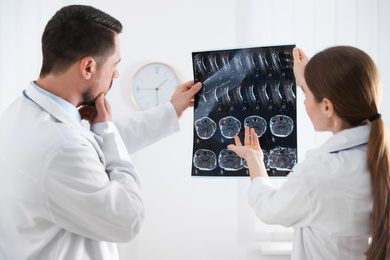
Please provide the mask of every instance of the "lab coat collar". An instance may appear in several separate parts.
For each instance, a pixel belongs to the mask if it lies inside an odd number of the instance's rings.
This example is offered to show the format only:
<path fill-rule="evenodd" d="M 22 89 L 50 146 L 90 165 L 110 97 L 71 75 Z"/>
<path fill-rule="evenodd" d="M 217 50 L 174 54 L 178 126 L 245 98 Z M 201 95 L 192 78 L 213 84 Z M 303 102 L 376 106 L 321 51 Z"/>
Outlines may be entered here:
<path fill-rule="evenodd" d="M 331 137 L 323 144 L 317 149 L 310 152 L 310 156 L 317 153 L 336 153 L 341 151 L 350 149 L 361 146 L 366 145 L 368 141 L 371 128 L 371 125 L 364 125 L 344 130 L 336 134 Z"/>
<path fill-rule="evenodd" d="M 63 122 L 68 125 L 69 125 L 86 138 L 92 143 L 95 148 L 99 147 L 92 132 L 85 128 L 73 117 L 53 100 L 41 92 L 31 84 L 30 84 L 24 92 L 24 95 L 45 110 L 51 115 L 61 122 Z"/>
<path fill-rule="evenodd" d="M 41 92 L 52 99 L 53 100 L 66 111 L 67 111 L 67 113 L 73 116 L 77 121 L 81 122 L 81 117 L 79 112 L 76 107 L 67 101 L 51 93 L 35 84 L 35 82 L 31 82 L 31 84 L 35 87 Z"/>

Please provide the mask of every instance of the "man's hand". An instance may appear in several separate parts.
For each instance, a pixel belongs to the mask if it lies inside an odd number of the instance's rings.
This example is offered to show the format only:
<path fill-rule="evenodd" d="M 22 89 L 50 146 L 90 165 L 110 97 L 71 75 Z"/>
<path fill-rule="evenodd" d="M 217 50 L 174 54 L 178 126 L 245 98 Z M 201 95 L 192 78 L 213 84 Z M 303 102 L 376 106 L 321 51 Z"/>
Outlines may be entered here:
<path fill-rule="evenodd" d="M 80 114 L 82 119 L 87 120 L 91 126 L 95 124 L 112 120 L 111 109 L 111 107 L 106 98 L 104 93 L 100 93 L 96 99 L 95 103 L 95 107 L 86 105 L 79 108 L 79 112 Z"/>
<path fill-rule="evenodd" d="M 194 95 L 201 89 L 202 85 L 203 84 L 199 82 L 194 85 L 194 81 L 192 80 L 184 83 L 178 86 L 175 91 L 170 101 L 173 105 L 176 111 L 178 118 L 181 119 L 185 112 L 189 107 L 193 107 L 194 103 Z"/>
<path fill-rule="evenodd" d="M 305 84 L 304 71 L 305 67 L 309 60 L 309 58 L 302 50 L 298 48 L 294 48 L 293 50 L 294 66 L 293 68 L 297 86 L 300 87 L 301 87 Z"/>

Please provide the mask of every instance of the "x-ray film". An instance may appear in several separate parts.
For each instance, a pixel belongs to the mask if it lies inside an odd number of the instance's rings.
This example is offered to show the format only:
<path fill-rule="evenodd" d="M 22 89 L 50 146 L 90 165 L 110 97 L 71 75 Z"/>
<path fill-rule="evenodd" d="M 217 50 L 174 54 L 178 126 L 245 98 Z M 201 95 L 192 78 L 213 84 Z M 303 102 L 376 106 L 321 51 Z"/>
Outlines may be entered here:
<path fill-rule="evenodd" d="M 194 78 L 195 82 L 203 82 L 203 87 L 200 92 L 195 95 L 194 116 L 194 136 L 192 166 L 192 176 L 218 176 L 222 177 L 235 176 L 249 176 L 249 172 L 245 161 L 227 148 L 228 144 L 234 143 L 234 136 L 238 135 L 243 142 L 245 127 L 248 126 L 255 129 L 264 153 L 264 161 L 269 177 L 282 177 L 288 174 L 297 161 L 296 94 L 296 86 L 293 71 L 293 60 L 292 51 L 295 45 L 285 45 L 283 46 L 275 46 L 192 52 Z"/>

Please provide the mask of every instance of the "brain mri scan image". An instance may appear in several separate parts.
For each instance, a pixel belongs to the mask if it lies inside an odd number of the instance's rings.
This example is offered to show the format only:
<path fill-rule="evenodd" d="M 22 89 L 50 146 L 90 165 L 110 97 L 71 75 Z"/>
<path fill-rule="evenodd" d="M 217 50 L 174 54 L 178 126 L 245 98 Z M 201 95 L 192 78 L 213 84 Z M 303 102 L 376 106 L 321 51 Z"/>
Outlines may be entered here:
<path fill-rule="evenodd" d="M 270 167 L 280 170 L 290 170 L 296 163 L 296 149 L 289 148 L 283 147 L 277 147 L 273 149 L 271 149 L 271 150 L 268 158 Z"/>
<path fill-rule="evenodd" d="M 222 136 L 228 139 L 234 138 L 234 136 L 238 134 L 240 132 L 241 126 L 241 122 L 237 119 L 231 116 L 227 116 L 229 117 L 222 118 L 219 122 L 219 126 Z"/>
<path fill-rule="evenodd" d="M 236 171 L 240 170 L 244 168 L 244 160 L 241 158 L 235 153 L 229 149 L 223 149 L 220 153 L 218 157 L 218 163 L 221 168 L 227 171 Z"/>
<path fill-rule="evenodd" d="M 194 81 L 203 83 L 202 89 L 195 95 L 194 108 L 194 131 L 192 176 L 205 177 L 232 177 L 249 176 L 249 172 L 245 161 L 226 147 L 234 142 L 234 136 L 238 135 L 243 143 L 245 127 L 253 128 L 257 134 L 263 151 L 265 167 L 270 177 L 286 177 L 297 161 L 296 85 L 293 70 L 293 60 L 292 51 L 295 45 L 282 45 L 247 48 L 201 51 L 192 53 Z"/>
<path fill-rule="evenodd" d="M 197 135 L 202 139 L 209 139 L 215 132 L 217 128 L 217 124 L 211 119 L 208 117 L 203 117 L 203 118 L 196 120 L 194 124 Z"/>
<path fill-rule="evenodd" d="M 273 116 L 270 120 L 270 129 L 272 134 L 279 137 L 285 137 L 289 136 L 292 132 L 294 128 L 294 124 L 293 120 L 289 117 L 284 115 L 275 115 L 277 116 Z"/>
<path fill-rule="evenodd" d="M 248 126 L 251 128 L 254 128 L 255 131 L 259 138 L 260 137 L 266 132 L 267 127 L 267 123 L 265 119 L 259 116 L 254 115 L 252 116 L 246 117 L 244 121 L 244 128 Z"/>
<path fill-rule="evenodd" d="M 210 171 L 216 168 L 217 166 L 217 158 L 214 152 L 210 150 L 202 149 L 200 149 L 195 152 L 195 153 L 193 161 L 194 165 L 197 169 L 206 171 Z"/>

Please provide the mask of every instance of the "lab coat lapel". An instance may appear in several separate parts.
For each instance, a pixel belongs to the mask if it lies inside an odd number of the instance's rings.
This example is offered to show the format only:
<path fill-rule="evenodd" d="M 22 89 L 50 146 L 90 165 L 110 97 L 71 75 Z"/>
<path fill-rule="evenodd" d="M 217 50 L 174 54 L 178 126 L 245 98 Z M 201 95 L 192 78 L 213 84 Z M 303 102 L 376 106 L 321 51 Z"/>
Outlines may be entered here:
<path fill-rule="evenodd" d="M 41 107 L 58 120 L 68 125 L 69 125 L 89 141 L 92 145 L 98 154 L 100 160 L 105 167 L 106 164 L 104 155 L 98 143 L 98 142 L 102 142 L 101 138 L 89 130 L 85 128 L 77 121 L 63 109 L 54 101 L 37 90 L 33 85 L 29 85 L 27 89 L 24 91 L 24 95 L 31 100 Z"/>

